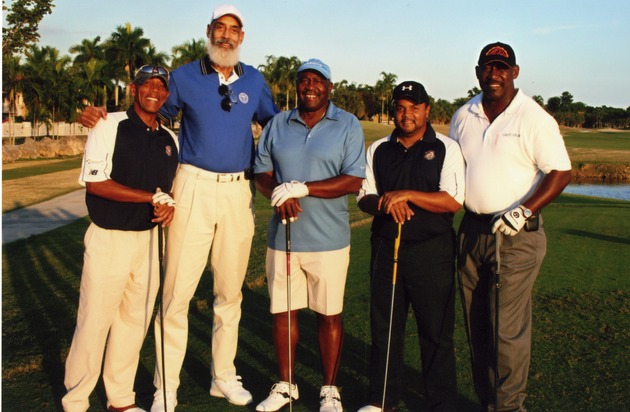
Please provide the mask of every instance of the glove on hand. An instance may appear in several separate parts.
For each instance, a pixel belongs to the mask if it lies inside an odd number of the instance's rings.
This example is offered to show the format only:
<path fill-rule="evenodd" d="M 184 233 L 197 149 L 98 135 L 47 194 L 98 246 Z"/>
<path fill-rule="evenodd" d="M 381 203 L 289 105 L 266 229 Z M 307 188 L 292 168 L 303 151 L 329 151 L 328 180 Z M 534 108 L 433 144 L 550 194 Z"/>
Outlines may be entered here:
<path fill-rule="evenodd" d="M 519 206 L 506 212 L 497 219 L 493 224 L 492 233 L 494 233 L 498 230 L 503 233 L 510 236 L 514 236 L 522 229 L 525 224 L 527 220 L 524 215 L 524 206 Z"/>
<path fill-rule="evenodd" d="M 282 205 L 285 201 L 291 198 L 301 198 L 306 196 L 309 194 L 309 190 L 305 183 L 293 180 L 293 181 L 283 183 L 275 187 L 272 193 L 271 200 L 271 206 L 278 206 Z"/>
<path fill-rule="evenodd" d="M 158 204 L 162 205 L 166 204 L 170 207 L 175 207 L 176 203 L 174 200 L 168 193 L 162 192 L 158 189 L 158 191 L 153 195 L 152 200 L 154 204 Z"/>

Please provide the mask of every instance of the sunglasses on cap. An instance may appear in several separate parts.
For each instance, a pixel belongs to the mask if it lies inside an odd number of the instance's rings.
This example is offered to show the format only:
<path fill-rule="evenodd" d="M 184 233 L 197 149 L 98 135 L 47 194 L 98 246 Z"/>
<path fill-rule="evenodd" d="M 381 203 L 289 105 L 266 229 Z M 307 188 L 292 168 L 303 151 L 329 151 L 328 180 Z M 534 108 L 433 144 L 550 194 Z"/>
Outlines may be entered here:
<path fill-rule="evenodd" d="M 162 79 L 167 86 L 168 86 L 170 76 L 169 71 L 165 68 L 160 66 L 148 65 L 144 65 L 137 70 L 135 78 L 133 82 L 140 85 L 145 83 L 148 79 L 156 77 Z"/>
<path fill-rule="evenodd" d="M 232 90 L 229 86 L 225 84 L 221 84 L 218 89 L 219 94 L 224 97 L 221 103 L 221 108 L 225 111 L 229 112 L 231 109 L 233 104 L 237 104 L 237 99 L 235 98 Z"/>

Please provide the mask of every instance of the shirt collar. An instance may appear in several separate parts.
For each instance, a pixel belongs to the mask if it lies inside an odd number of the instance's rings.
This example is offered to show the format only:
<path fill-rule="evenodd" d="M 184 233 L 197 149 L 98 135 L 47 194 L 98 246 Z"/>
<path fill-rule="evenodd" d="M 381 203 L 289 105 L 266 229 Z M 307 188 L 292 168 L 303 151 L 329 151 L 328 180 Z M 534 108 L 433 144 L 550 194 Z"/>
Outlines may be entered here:
<path fill-rule="evenodd" d="M 208 55 L 205 55 L 203 59 L 200 60 L 200 65 L 202 74 L 205 75 L 214 74 L 218 74 L 217 70 L 212 66 L 212 63 Z M 242 63 L 239 62 L 233 69 L 235 74 L 241 77 L 243 73 Z"/>

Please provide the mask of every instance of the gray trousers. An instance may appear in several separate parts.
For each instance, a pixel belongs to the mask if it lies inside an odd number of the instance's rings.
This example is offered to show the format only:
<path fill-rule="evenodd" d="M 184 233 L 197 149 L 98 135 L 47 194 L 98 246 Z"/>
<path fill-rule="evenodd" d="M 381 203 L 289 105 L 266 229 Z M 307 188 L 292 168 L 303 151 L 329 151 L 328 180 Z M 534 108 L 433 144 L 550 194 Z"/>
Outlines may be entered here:
<path fill-rule="evenodd" d="M 473 377 L 476 394 L 483 407 L 490 411 L 525 411 L 524 403 L 531 353 L 532 306 L 531 299 L 532 289 L 546 253 L 546 240 L 541 217 L 539 230 L 531 232 L 521 231 L 515 236 L 503 236 L 500 254 L 501 259 L 499 297 L 499 385 L 497 406 L 493 405 L 494 370 L 495 366 L 494 330 L 495 308 L 495 293 L 494 280 L 496 267 L 495 248 L 495 236 L 491 232 L 491 226 L 488 220 L 466 212 L 459 229 L 458 240 L 458 264 L 459 282 L 471 355 Z"/>

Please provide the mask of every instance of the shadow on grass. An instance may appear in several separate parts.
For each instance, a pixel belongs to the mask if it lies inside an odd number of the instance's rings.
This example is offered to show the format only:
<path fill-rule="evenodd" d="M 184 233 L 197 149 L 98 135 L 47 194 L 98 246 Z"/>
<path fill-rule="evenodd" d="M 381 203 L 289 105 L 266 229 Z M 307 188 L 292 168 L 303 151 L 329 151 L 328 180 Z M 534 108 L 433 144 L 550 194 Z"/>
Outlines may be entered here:
<path fill-rule="evenodd" d="M 596 240 L 616 243 L 625 244 L 630 244 L 630 238 L 626 238 L 606 235 L 600 233 L 590 232 L 582 230 L 572 229 L 564 230 L 562 232 L 570 235 L 588 238 Z"/>
<path fill-rule="evenodd" d="M 61 399 L 65 393 L 64 380 L 65 361 L 75 326 L 83 257 L 83 237 L 89 223 L 87 218 L 62 228 L 5 245 L 3 253 L 3 345 L 2 410 L 61 410 Z M 245 408 L 230 405 L 223 399 L 210 397 L 212 312 L 212 276 L 207 269 L 203 276 L 191 304 L 189 319 L 190 326 L 188 348 L 181 374 L 181 384 L 178 392 L 179 410 L 218 411 L 254 410 L 257 403 L 266 397 L 272 385 L 277 379 L 277 365 L 272 340 L 272 321 L 266 284 L 254 281 L 250 283 L 261 286 L 243 288 L 243 308 L 236 365 L 245 385 L 254 395 L 254 403 Z M 369 288 L 362 272 L 366 264 L 363 257 L 353 254 L 346 299 L 348 303 L 344 312 L 345 340 L 338 381 L 346 411 L 355 410 L 364 405 L 367 398 L 369 343 L 368 300 Z M 296 412 L 317 410 L 319 406 L 318 396 L 322 381 L 320 357 L 316 334 L 316 319 L 312 312 L 304 309 L 299 316 L 301 336 L 296 356 L 296 382 L 300 385 L 301 399 L 293 405 Z M 136 381 L 138 405 L 149 410 L 153 394 L 154 336 L 150 328 L 142 350 Z M 423 410 L 422 382 L 418 365 L 408 364 L 405 368 L 405 382 L 409 382 L 403 394 L 403 401 L 409 410 Z M 90 399 L 93 411 L 106 410 L 106 395 L 100 379 Z M 417 351 L 414 330 L 411 326 L 408 331 L 407 344 L 411 351 Z M 459 403 L 462 411 L 475 410 L 474 405 L 462 395 Z"/>

